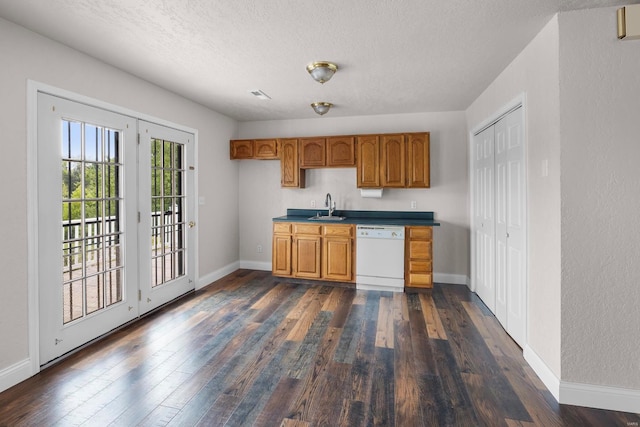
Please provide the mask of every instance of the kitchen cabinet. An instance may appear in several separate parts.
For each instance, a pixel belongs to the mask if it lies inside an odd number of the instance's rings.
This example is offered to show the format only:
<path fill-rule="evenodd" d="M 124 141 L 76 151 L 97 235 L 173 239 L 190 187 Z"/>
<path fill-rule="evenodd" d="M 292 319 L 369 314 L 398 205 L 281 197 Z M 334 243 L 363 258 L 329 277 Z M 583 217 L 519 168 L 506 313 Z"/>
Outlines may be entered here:
<path fill-rule="evenodd" d="M 273 236 L 272 273 L 277 276 L 352 282 L 355 276 L 353 270 L 353 263 L 355 247 L 353 241 L 355 225 L 336 224 L 296 223 L 275 222 Z"/>
<path fill-rule="evenodd" d="M 406 157 L 405 140 L 405 136 L 401 134 L 395 135 L 382 135 L 380 139 L 381 157 L 380 155 L 381 165 L 381 185 L 383 188 L 392 187 L 401 188 L 405 187 L 406 170 L 405 165 Z"/>
<path fill-rule="evenodd" d="M 292 274 L 291 256 L 292 252 L 292 223 L 274 223 L 273 226 L 272 253 L 272 270 L 274 275 L 283 276 L 291 276 Z"/>
<path fill-rule="evenodd" d="M 426 288 L 433 288 L 432 257 L 432 227 L 428 226 L 407 226 L 405 232 L 405 287 Z"/>
<path fill-rule="evenodd" d="M 277 139 L 262 139 L 260 140 L 254 140 L 254 159 L 278 159 L 277 146 Z"/>
<path fill-rule="evenodd" d="M 277 139 L 255 139 L 253 140 L 230 140 L 230 158 L 235 160 L 244 159 L 278 159 L 277 150 Z"/>
<path fill-rule="evenodd" d="M 352 136 L 342 136 L 340 137 L 331 137 L 327 138 L 326 149 L 327 149 L 326 158 L 326 167 L 351 167 L 355 166 L 355 138 Z"/>
<path fill-rule="evenodd" d="M 326 162 L 325 160 L 326 156 L 326 142 L 325 138 L 300 138 L 300 168 L 309 168 L 324 167 Z"/>
<path fill-rule="evenodd" d="M 365 136 L 358 136 L 356 141 L 357 153 L 357 188 L 380 188 L 380 160 L 379 135 L 367 135 Z"/>
<path fill-rule="evenodd" d="M 300 278 L 319 279 L 321 276 L 321 226 L 315 224 L 293 223 L 293 254 L 292 261 L 294 276 Z"/>
<path fill-rule="evenodd" d="M 413 133 L 407 135 L 407 187 L 412 188 L 430 188 L 430 144 L 429 133 Z"/>
<path fill-rule="evenodd" d="M 337 167 L 350 167 L 355 166 L 355 138 L 351 136 L 341 136 L 339 137 L 332 137 L 304 138 L 300 138 L 300 168 L 306 168 Z"/>
<path fill-rule="evenodd" d="M 253 159 L 253 146 L 254 148 L 253 140 L 230 140 L 230 159 Z"/>
<path fill-rule="evenodd" d="M 354 257 L 354 247 L 353 242 L 354 226 L 348 225 L 326 225 L 323 227 L 322 258 L 322 278 L 329 280 L 333 280 L 345 282 L 352 282 L 355 275 L 353 271 L 352 264 Z"/>
<path fill-rule="evenodd" d="M 428 132 L 420 133 L 368 135 L 357 137 L 357 188 L 428 188 L 430 184 L 430 169 L 429 136 Z"/>
<path fill-rule="evenodd" d="M 298 139 L 281 139 L 278 141 L 281 164 L 281 187 L 305 188 L 305 175 L 304 170 L 300 168 L 298 153 Z"/>

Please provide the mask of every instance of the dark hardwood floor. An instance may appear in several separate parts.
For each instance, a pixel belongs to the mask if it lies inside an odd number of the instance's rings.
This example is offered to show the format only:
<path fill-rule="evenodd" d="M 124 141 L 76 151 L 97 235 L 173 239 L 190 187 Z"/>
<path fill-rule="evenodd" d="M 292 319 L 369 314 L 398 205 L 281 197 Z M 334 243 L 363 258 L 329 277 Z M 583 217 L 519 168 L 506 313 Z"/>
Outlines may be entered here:
<path fill-rule="evenodd" d="M 276 279 L 266 272 L 239 270 L 210 286 L 164 308 L 87 347 L 24 382 L 0 394 L 0 426 L 105 426 L 196 426 L 432 426 L 638 426 L 640 415 L 559 405 L 524 361 L 520 350 L 475 295 L 462 286 L 438 285 L 430 292 L 399 294 L 357 291 L 349 288 Z"/>

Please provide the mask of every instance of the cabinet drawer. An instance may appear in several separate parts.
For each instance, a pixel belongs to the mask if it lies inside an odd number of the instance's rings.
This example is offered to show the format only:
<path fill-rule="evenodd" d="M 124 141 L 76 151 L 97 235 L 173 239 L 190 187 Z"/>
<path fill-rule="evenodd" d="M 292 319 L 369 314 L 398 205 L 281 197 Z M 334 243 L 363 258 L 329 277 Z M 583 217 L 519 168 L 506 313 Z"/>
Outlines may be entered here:
<path fill-rule="evenodd" d="M 432 241 L 409 241 L 409 258 L 411 259 L 432 260 Z"/>
<path fill-rule="evenodd" d="M 303 234 L 320 235 L 321 233 L 321 225 L 315 224 L 294 223 L 294 233 L 297 234 Z"/>
<path fill-rule="evenodd" d="M 326 236 L 353 237 L 353 226 L 337 225 L 325 225 L 322 233 Z"/>
<path fill-rule="evenodd" d="M 432 273 L 417 274 L 413 274 L 409 273 L 409 286 L 424 287 L 432 287 Z"/>
<path fill-rule="evenodd" d="M 432 240 L 432 227 L 409 227 L 409 240 Z"/>
<path fill-rule="evenodd" d="M 275 222 L 273 225 L 273 229 L 274 233 L 289 234 L 291 233 L 291 223 L 285 223 Z"/>
<path fill-rule="evenodd" d="M 410 260 L 409 263 L 409 272 L 412 273 L 428 273 L 432 272 L 432 262 L 430 261 L 424 261 Z"/>

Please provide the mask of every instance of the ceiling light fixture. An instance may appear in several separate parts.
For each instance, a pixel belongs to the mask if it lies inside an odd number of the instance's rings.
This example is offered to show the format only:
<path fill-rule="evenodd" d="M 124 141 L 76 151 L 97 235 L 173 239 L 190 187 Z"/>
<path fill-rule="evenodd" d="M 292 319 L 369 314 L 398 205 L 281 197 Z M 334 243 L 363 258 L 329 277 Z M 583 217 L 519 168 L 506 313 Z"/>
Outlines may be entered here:
<path fill-rule="evenodd" d="M 333 105 L 332 103 L 324 102 L 315 102 L 310 105 L 317 114 L 322 116 L 322 115 L 326 114 Z"/>
<path fill-rule="evenodd" d="M 313 62 L 306 66 L 307 70 L 314 80 L 320 83 L 324 83 L 330 80 L 331 78 L 338 69 L 338 65 L 328 62 Z"/>

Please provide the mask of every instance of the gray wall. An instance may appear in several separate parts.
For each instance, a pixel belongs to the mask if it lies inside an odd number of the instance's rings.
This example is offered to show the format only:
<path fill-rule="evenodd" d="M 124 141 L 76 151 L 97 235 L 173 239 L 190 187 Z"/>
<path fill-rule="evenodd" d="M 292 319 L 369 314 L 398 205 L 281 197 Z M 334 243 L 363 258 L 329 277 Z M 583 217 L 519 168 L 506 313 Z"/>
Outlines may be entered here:
<path fill-rule="evenodd" d="M 616 39 L 616 8 L 606 8 L 560 14 L 560 79 L 562 158 L 562 377 L 564 381 L 601 385 L 609 385 L 640 390 L 640 226 L 640 75 L 640 41 L 620 41 Z"/>

